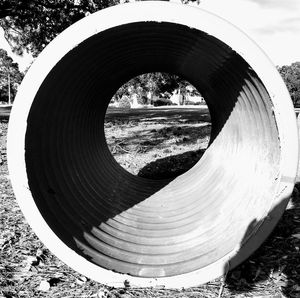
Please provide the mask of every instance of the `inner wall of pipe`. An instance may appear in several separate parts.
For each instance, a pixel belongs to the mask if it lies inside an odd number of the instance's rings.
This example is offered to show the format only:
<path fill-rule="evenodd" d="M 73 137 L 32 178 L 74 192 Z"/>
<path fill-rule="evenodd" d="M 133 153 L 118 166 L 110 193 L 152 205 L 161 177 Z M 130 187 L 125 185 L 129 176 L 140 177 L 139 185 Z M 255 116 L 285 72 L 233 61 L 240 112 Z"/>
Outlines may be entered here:
<path fill-rule="evenodd" d="M 272 105 L 265 87 L 251 67 L 232 49 L 216 38 L 198 30 L 172 23 L 141 22 L 121 26 L 101 32 L 81 43 L 61 59 L 48 75 L 36 95 L 29 114 L 26 136 L 26 164 L 30 188 L 37 206 L 50 227 L 68 246 L 87 259 L 103 268 L 135 276 L 148 277 L 172 276 L 194 271 L 213 263 L 251 239 L 267 214 L 274 198 L 279 175 L 280 147 L 275 119 L 272 114 Z M 146 72 L 167 72 L 176 74 L 188 80 L 199 90 L 206 100 L 211 114 L 212 126 L 211 143 L 200 161 L 186 173 L 171 181 L 145 179 L 128 173 L 114 160 L 106 144 L 104 130 L 104 117 L 109 101 L 119 87 L 133 77 Z"/>

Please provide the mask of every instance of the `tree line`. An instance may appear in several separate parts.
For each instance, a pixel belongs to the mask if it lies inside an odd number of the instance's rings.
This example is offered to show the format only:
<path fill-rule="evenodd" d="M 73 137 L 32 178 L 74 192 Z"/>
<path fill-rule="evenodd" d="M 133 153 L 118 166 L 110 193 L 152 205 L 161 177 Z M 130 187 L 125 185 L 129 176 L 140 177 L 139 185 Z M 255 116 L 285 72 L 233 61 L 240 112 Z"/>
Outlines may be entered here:
<path fill-rule="evenodd" d="M 300 107 L 300 62 L 295 62 L 290 65 L 286 65 L 277 68 L 286 85 L 291 97 L 293 103 L 295 107 Z"/>
<path fill-rule="evenodd" d="M 12 58 L 8 55 L 7 51 L 0 49 L 0 102 L 4 102 L 10 104 L 12 103 L 15 96 L 17 92 L 18 87 L 21 82 L 23 78 L 24 74 L 19 71 L 19 69 L 18 64 L 14 62 Z"/>
<path fill-rule="evenodd" d="M 187 81 L 178 76 L 174 74 L 167 73 L 161 72 L 154 72 L 152 73 L 148 73 L 142 74 L 132 79 L 125 84 L 120 87 L 114 96 L 112 100 L 113 102 L 117 102 L 121 100 L 124 96 L 129 98 L 133 96 L 137 98 L 138 103 L 142 105 L 152 104 L 163 105 L 168 104 L 172 104 L 170 97 L 176 92 L 182 96 L 182 104 L 187 104 L 187 94 L 195 96 L 201 96 L 198 90 Z"/>

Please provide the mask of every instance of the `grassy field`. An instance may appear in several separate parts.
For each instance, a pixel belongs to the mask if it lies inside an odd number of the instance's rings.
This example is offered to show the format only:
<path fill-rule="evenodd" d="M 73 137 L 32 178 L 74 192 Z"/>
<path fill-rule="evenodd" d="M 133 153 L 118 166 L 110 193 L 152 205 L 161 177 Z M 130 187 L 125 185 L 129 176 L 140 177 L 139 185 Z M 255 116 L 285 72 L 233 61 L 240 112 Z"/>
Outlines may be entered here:
<path fill-rule="evenodd" d="M 105 124 L 105 133 L 108 146 L 111 152 L 120 165 L 132 174 L 155 179 L 175 177 L 190 169 L 201 157 L 209 142 L 211 126 L 210 121 L 210 116 L 207 108 L 148 108 L 123 111 L 116 109 L 111 109 L 107 114 Z"/>
<path fill-rule="evenodd" d="M 107 297 L 114 298 L 143 297 L 179 297 L 183 298 L 200 297 L 300 297 L 300 186 L 296 185 L 289 205 L 278 225 L 269 238 L 251 258 L 227 274 L 225 279 L 220 278 L 198 287 L 183 289 L 141 288 L 133 289 L 129 288 L 119 289 L 109 288 L 86 278 L 73 270 L 56 258 L 39 240 L 28 225 L 17 204 L 10 183 L 7 169 L 6 152 L 6 144 L 7 122 L 3 121 L 0 124 L 0 149 L 1 153 L 0 170 L 0 187 L 1 191 L 0 206 L 0 298 L 19 297 L 57 297 L 61 298 L 82 297 Z M 115 158 L 122 166 L 135 175 L 160 178 L 177 176 L 187 170 L 200 158 L 208 143 L 210 131 L 210 119 L 207 109 L 196 110 L 192 109 L 174 109 L 160 109 L 134 110 L 124 114 L 119 109 L 111 110 L 106 118 L 105 129 L 108 145 Z"/>

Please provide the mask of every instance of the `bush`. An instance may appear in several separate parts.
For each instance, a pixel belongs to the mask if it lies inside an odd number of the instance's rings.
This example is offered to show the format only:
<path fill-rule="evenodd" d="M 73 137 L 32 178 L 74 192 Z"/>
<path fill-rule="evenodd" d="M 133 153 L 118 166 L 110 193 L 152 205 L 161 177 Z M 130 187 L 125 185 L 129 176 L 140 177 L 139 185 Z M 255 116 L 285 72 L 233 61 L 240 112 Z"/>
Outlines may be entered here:
<path fill-rule="evenodd" d="M 128 97 L 126 96 L 121 96 L 123 97 L 119 100 L 118 105 L 119 108 L 130 109 L 131 107 L 131 105 Z"/>

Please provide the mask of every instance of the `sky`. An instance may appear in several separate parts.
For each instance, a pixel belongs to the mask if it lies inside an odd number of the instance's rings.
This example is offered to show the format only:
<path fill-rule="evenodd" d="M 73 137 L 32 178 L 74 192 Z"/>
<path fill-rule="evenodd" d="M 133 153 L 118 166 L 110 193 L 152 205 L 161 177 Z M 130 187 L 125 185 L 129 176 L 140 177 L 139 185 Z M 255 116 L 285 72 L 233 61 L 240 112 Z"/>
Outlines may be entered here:
<path fill-rule="evenodd" d="M 251 37 L 268 55 L 275 65 L 287 65 L 300 60 L 300 0 L 201 0 L 199 6 L 220 16 L 226 19 L 241 29 Z M 3 33 L 0 29 L 0 48 L 5 48 L 9 53 L 19 64 L 20 69 L 24 70 L 31 60 L 30 56 L 22 57 L 15 56 L 11 52 L 3 37 Z"/>
<path fill-rule="evenodd" d="M 241 29 L 251 37 L 266 53 L 275 65 L 287 65 L 300 60 L 300 0 L 202 0 L 199 6 L 216 14 L 226 19 Z"/>

